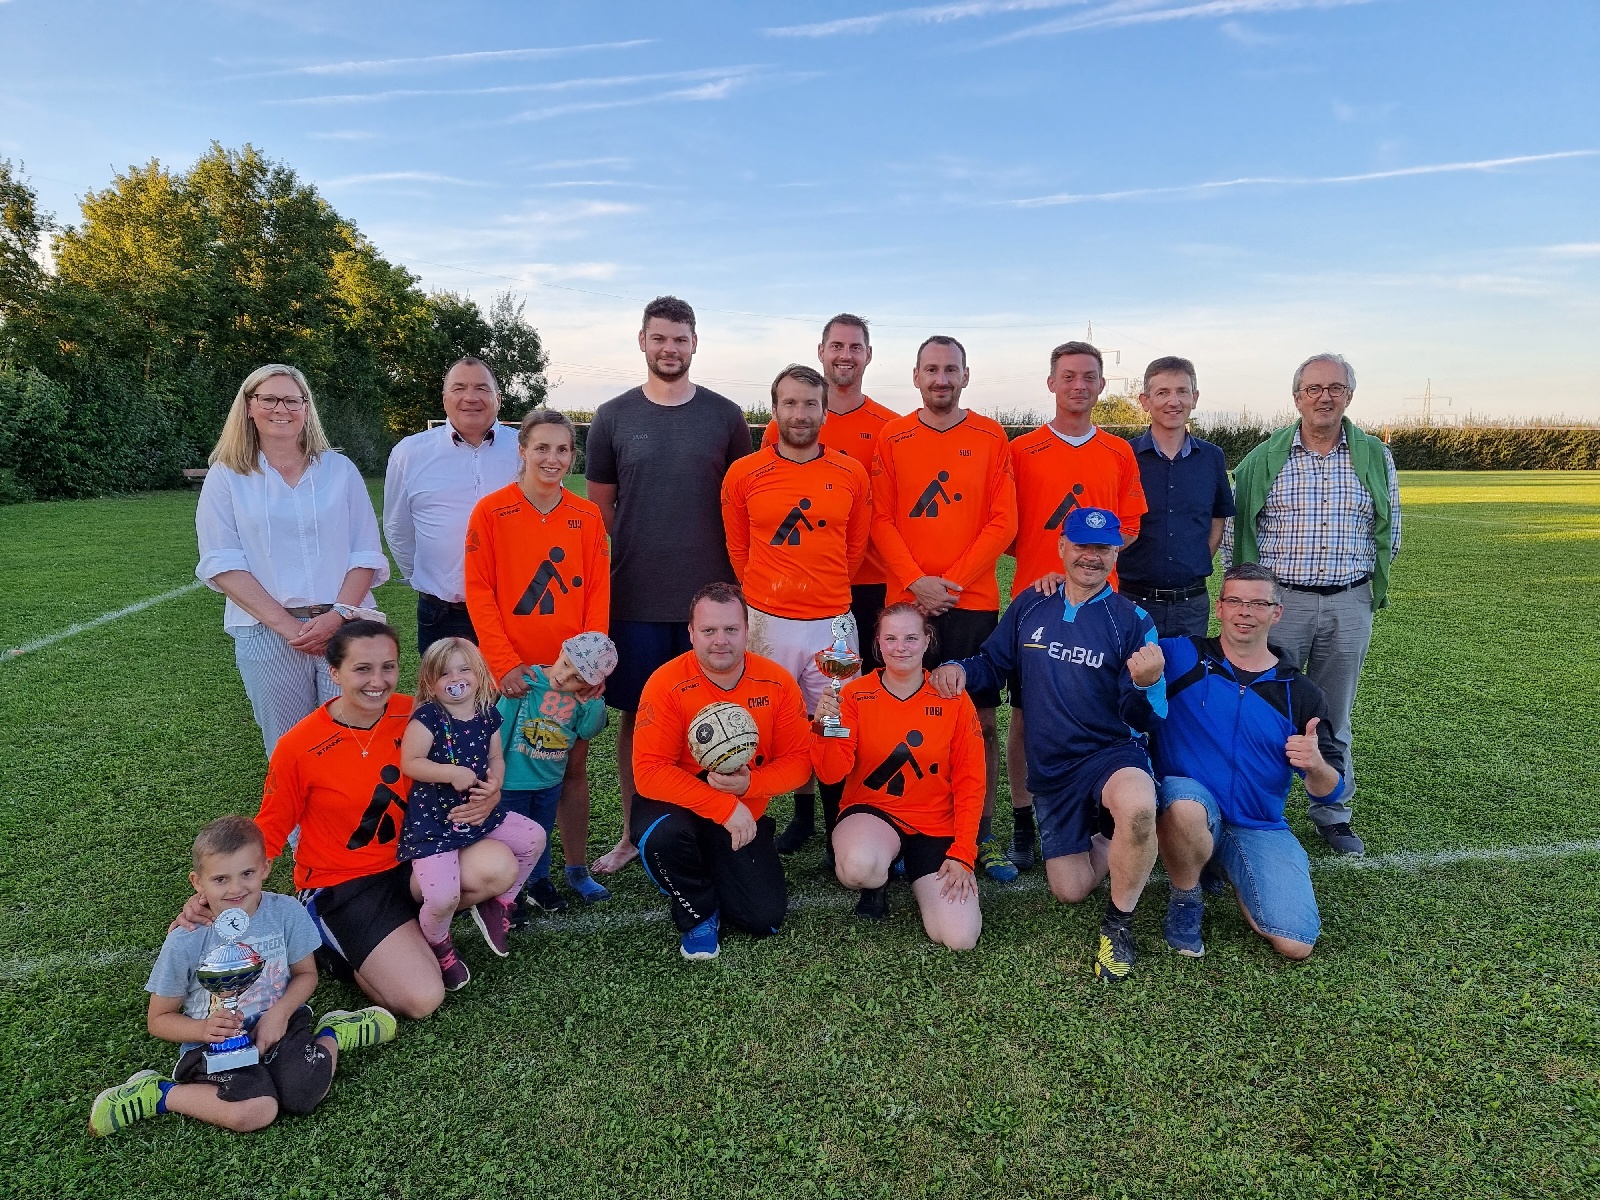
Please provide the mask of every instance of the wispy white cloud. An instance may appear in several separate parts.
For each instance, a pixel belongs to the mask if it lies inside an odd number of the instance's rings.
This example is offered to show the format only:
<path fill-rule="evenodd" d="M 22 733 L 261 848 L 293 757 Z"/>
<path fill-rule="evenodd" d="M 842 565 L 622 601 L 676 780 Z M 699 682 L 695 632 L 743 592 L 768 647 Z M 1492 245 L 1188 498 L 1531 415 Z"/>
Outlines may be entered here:
<path fill-rule="evenodd" d="M 1588 243 L 1570 243 L 1548 246 L 1540 248 L 1540 252 L 1546 255 L 1559 258 L 1600 258 L 1600 242 L 1590 242 Z"/>
<path fill-rule="evenodd" d="M 1281 35 L 1265 33 L 1241 22 L 1233 20 L 1225 20 L 1220 27 L 1222 34 L 1237 44 L 1252 48 L 1278 47 L 1288 40 Z"/>
<path fill-rule="evenodd" d="M 323 187 L 341 187 L 400 182 L 428 183 L 468 187 L 493 187 L 497 184 L 430 172 L 418 171 L 391 171 L 344 176 L 322 181 Z"/>
<path fill-rule="evenodd" d="M 496 63 L 538 60 L 599 51 L 630 49 L 650 44 L 653 39 L 633 39 L 625 41 L 583 44 L 563 47 L 548 47 L 479 51 L 435 55 L 313 64 L 285 69 L 276 73 L 319 76 L 376 74 L 421 67 L 447 67 L 485 65 Z"/>
<path fill-rule="evenodd" d="M 1366 4 L 1373 0 L 1206 0 L 1200 3 L 1172 4 L 1166 0 L 1116 0 L 1082 15 L 1034 25 L 994 39 L 990 44 L 1001 44 L 1032 37 L 1049 36 L 1095 29 L 1161 23 L 1178 20 L 1209 19 L 1310 9 L 1323 9 Z"/>
<path fill-rule="evenodd" d="M 290 105 L 349 104 L 376 103 L 394 100 L 425 97 L 474 96 L 549 93 L 596 88 L 624 87 L 645 83 L 704 80 L 748 73 L 761 69 L 759 63 L 726 67 L 706 68 L 673 72 L 583 77 L 562 80 L 465 88 L 411 88 L 352 93 L 329 94 L 276 100 L 271 103 Z"/>
<path fill-rule="evenodd" d="M 768 28 L 763 31 L 767 36 L 820 38 L 848 34 L 868 34 L 890 24 L 936 24 L 971 18 L 1018 12 L 1047 10 L 1089 3 L 1091 0 L 972 0 L 965 2 L 903 8 L 824 22 Z"/>
<path fill-rule="evenodd" d="M 529 110 L 511 117 L 510 122 L 536 122 L 574 114 L 676 102 L 702 102 L 726 99 L 739 87 L 750 80 L 748 76 L 731 76 L 691 88 L 677 89 L 608 101 L 576 102 Z"/>
<path fill-rule="evenodd" d="M 611 180 L 557 180 L 551 181 L 531 183 L 525 186 L 548 189 L 601 187 L 614 188 L 628 188 L 652 190 L 661 190 L 664 185 L 633 181 Z"/>
<path fill-rule="evenodd" d="M 1353 174 L 1315 177 L 1280 176 L 1246 177 L 1184 185 L 1131 189 L 1093 193 L 1061 193 L 1002 202 L 1018 208 L 1032 208 L 1092 202 L 1104 202 L 1164 195 L 1200 194 L 1244 187 L 1269 186 L 1294 187 L 1353 183 L 1420 176 L 1469 172 L 1488 172 L 1503 168 L 1541 162 L 1598 156 L 1598 149 L 1575 150 L 1463 162 L 1432 164 Z"/>

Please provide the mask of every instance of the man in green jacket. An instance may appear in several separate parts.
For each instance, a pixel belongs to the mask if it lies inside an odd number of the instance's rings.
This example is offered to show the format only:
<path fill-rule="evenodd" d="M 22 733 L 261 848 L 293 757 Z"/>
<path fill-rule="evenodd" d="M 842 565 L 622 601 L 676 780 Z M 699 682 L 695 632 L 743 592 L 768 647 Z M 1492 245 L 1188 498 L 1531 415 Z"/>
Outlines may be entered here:
<path fill-rule="evenodd" d="M 1355 787 L 1350 718 L 1371 635 L 1374 611 L 1386 605 L 1391 566 L 1401 547 L 1401 517 L 1397 477 L 1388 446 L 1345 418 L 1355 387 L 1354 370 L 1341 355 L 1319 354 L 1302 363 L 1293 376 L 1293 397 L 1301 421 L 1277 432 L 1246 456 L 1235 471 L 1236 515 L 1221 546 L 1224 564 L 1259 562 L 1275 571 L 1285 588 L 1283 614 L 1272 643 L 1283 661 L 1301 667 L 1326 695 L 1333 721 L 1333 735 L 1348 765 L 1344 790 L 1310 801 L 1309 815 L 1327 844 L 1339 854 L 1361 855 L 1365 847 L 1350 825 Z"/>

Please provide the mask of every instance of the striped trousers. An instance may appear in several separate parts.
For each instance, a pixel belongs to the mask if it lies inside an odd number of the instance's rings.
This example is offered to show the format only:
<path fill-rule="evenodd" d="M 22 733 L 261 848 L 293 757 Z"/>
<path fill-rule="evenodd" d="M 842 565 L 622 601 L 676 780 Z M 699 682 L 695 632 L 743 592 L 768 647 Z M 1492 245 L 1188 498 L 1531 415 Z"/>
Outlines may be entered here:
<path fill-rule="evenodd" d="M 268 759 L 280 737 L 319 706 L 339 695 L 340 689 L 332 680 L 325 660 L 293 650 L 281 635 L 265 626 L 256 625 L 229 631 L 234 638 L 236 663 L 257 724 L 261 730 Z"/>

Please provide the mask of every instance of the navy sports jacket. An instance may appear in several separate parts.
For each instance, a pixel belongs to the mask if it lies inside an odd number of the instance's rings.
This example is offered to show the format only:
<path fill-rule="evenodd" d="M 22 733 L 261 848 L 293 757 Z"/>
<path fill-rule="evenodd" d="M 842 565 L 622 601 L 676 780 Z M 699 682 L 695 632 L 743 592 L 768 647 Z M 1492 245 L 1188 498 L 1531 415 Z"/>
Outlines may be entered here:
<path fill-rule="evenodd" d="M 1024 739 L 1029 791 L 1048 796 L 1061 793 L 1077 763 L 1116 744 L 1142 743 L 1143 737 L 1166 711 L 1164 680 L 1139 690 L 1125 666 L 1127 658 L 1144 643 L 1158 640 L 1153 621 L 1140 607 L 1107 586 L 1080 606 L 1069 606 L 1064 591 L 1048 597 L 1030 587 L 1015 598 L 977 655 L 962 661 L 969 689 L 998 688 L 1011 672 L 1020 668 L 1026 715 Z"/>
<path fill-rule="evenodd" d="M 1340 793 L 1349 784 L 1344 757 L 1333 739 L 1331 718 L 1323 692 L 1297 668 L 1282 662 L 1246 686 L 1225 657 L 1219 639 L 1175 638 L 1159 640 L 1165 659 L 1167 715 L 1153 736 L 1154 764 L 1158 777 L 1185 776 L 1201 782 L 1218 802 L 1224 823 L 1256 829 L 1288 829 L 1284 812 L 1293 774 L 1305 774 L 1289 766 L 1284 746 L 1289 735 L 1302 732 L 1312 718 L 1320 718 L 1318 741 L 1323 758 L 1341 775 Z"/>

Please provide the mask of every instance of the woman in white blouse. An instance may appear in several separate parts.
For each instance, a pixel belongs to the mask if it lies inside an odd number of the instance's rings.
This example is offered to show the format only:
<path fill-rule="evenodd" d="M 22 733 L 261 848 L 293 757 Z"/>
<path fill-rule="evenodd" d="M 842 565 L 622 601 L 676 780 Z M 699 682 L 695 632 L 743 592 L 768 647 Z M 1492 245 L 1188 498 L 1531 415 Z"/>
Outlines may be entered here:
<path fill-rule="evenodd" d="M 227 597 L 223 626 L 235 641 L 236 661 L 269 757 L 280 736 L 323 703 L 340 694 L 322 657 L 326 644 L 345 619 L 334 606 L 373 607 L 372 590 L 390 575 L 369 493 L 355 465 L 328 446 L 305 376 L 294 367 L 271 363 L 252 372 L 240 388 L 209 461 L 196 518 L 200 557 L 196 576 Z"/>

